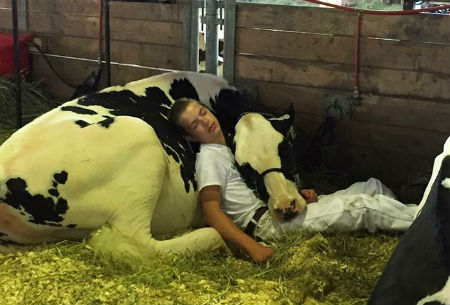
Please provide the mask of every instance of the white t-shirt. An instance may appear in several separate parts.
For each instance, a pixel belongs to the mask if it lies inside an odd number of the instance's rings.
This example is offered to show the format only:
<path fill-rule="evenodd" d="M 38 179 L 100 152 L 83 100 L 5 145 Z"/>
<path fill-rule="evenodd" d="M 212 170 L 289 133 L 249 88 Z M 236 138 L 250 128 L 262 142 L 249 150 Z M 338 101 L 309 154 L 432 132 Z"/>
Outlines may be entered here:
<path fill-rule="evenodd" d="M 222 211 L 228 215 L 233 221 L 237 225 L 244 230 L 251 219 L 255 211 L 260 207 L 266 204 L 259 199 L 254 194 L 247 186 L 235 166 L 235 162 L 234 157 L 230 149 L 226 146 L 218 144 L 200 144 L 200 151 L 197 155 L 196 164 L 196 169 L 197 179 L 199 186 L 199 190 L 207 186 L 218 185 L 221 187 L 221 193 L 222 197 L 221 206 Z"/>

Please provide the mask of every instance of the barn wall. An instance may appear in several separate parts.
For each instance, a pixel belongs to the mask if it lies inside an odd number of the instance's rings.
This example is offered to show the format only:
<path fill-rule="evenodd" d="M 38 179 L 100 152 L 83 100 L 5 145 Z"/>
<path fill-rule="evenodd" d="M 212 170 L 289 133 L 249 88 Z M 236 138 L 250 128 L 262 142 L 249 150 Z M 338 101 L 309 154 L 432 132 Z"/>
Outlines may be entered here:
<path fill-rule="evenodd" d="M 450 17 L 420 14 L 409 16 L 388 16 L 362 15 L 360 50 L 360 88 L 362 100 L 355 110 L 351 119 L 338 120 L 334 144 L 326 150 L 329 164 L 339 170 L 345 171 L 360 179 L 370 176 L 377 176 L 391 185 L 403 183 L 402 179 L 410 178 L 424 169 L 430 169 L 433 159 L 441 150 L 445 139 L 450 133 Z M 356 23 L 356 14 L 333 9 L 268 5 L 239 4 L 237 8 L 236 69 L 237 84 L 257 85 L 262 102 L 274 109 L 281 110 L 291 103 L 295 106 L 297 127 L 312 136 L 325 117 L 322 104 L 323 93 L 329 90 L 337 90 L 351 93 L 354 86 L 354 35 Z"/>
<path fill-rule="evenodd" d="M 112 2 L 110 6 L 111 50 L 111 61 L 119 64 L 112 64 L 111 71 L 113 84 L 119 84 L 161 73 L 160 69 L 183 70 L 183 5 L 168 5 L 153 3 L 140 3 Z M 29 32 L 36 35 L 35 41 L 41 45 L 45 53 L 58 56 L 49 57 L 50 61 L 62 77 L 72 84 L 79 85 L 97 66 L 98 51 L 99 13 L 98 0 L 34 0 L 28 2 L 28 22 Z M 32 53 L 33 66 L 33 78 L 42 80 L 52 94 L 59 98 L 64 99 L 68 98 L 74 90 L 57 80 L 42 57 L 36 51 Z M 0 0 L 0 30 L 12 30 L 11 0 Z M 130 66 L 138 65 L 143 67 Z"/>

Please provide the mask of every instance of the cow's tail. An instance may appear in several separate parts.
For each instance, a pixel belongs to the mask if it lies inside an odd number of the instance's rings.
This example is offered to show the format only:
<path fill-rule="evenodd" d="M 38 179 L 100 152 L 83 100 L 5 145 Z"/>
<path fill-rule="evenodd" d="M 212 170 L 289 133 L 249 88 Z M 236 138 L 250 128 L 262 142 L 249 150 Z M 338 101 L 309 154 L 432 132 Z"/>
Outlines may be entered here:
<path fill-rule="evenodd" d="M 93 234 L 89 243 L 93 247 L 95 254 L 109 261 L 125 263 L 132 266 L 151 263 L 158 256 L 172 254 L 182 254 L 201 251 L 214 250 L 224 246 L 225 244 L 217 231 L 212 228 L 206 228 L 198 229 L 175 238 L 166 240 L 159 240 L 152 238 L 149 232 L 142 232 L 131 235 L 121 233 L 113 228 L 105 226 Z"/>

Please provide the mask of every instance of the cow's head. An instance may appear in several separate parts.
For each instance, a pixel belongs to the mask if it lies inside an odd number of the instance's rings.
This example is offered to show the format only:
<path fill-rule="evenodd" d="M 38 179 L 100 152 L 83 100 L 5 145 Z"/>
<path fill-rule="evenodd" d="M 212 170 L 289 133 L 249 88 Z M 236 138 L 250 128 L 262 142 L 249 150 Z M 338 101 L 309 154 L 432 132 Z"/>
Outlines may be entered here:
<path fill-rule="evenodd" d="M 236 126 L 236 133 L 234 138 L 235 150 L 235 159 L 248 185 L 257 192 L 258 197 L 269 204 L 270 208 L 280 220 L 288 220 L 304 209 L 307 203 L 299 193 L 296 181 L 297 172 L 295 164 L 293 141 L 290 131 L 294 117 L 293 107 L 290 107 L 286 113 L 279 117 L 268 116 L 255 113 L 243 115 Z"/>

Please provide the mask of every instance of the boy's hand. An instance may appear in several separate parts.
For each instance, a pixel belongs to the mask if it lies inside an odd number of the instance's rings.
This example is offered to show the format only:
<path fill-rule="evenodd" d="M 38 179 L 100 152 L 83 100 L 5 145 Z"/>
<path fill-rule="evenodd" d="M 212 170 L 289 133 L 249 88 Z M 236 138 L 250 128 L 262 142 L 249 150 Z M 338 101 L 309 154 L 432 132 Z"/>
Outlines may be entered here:
<path fill-rule="evenodd" d="M 249 253 L 251 257 L 256 263 L 261 264 L 266 262 L 275 252 L 276 251 L 272 248 L 268 246 L 264 246 L 264 245 L 258 243 L 257 249 L 256 249 L 250 253 Z"/>
<path fill-rule="evenodd" d="M 308 203 L 318 202 L 318 198 L 317 194 L 314 189 L 304 189 L 300 191 L 301 194 L 304 198 L 307 204 Z"/>

